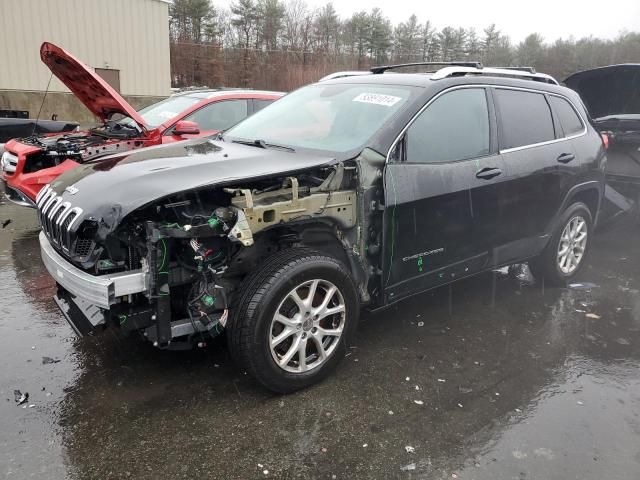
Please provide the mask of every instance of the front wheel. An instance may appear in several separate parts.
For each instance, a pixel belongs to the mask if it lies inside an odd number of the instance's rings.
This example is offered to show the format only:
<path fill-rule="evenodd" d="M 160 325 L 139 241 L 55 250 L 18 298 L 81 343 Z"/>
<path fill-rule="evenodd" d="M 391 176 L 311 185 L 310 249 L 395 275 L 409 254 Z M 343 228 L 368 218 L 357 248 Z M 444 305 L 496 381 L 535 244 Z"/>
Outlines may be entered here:
<path fill-rule="evenodd" d="M 278 393 L 288 393 L 314 384 L 327 376 L 345 355 L 347 342 L 356 327 L 359 311 L 357 292 L 349 273 L 342 263 L 333 258 L 309 249 L 292 249 L 274 255 L 246 282 L 239 297 L 233 318 L 227 328 L 228 341 L 232 355 L 238 363 L 267 388 Z"/>
<path fill-rule="evenodd" d="M 563 286 L 576 275 L 583 266 L 590 244 L 592 232 L 592 216 L 587 206 L 582 203 L 575 203 L 566 210 L 547 246 L 541 255 L 528 263 L 535 279 L 543 279 L 551 285 Z"/>

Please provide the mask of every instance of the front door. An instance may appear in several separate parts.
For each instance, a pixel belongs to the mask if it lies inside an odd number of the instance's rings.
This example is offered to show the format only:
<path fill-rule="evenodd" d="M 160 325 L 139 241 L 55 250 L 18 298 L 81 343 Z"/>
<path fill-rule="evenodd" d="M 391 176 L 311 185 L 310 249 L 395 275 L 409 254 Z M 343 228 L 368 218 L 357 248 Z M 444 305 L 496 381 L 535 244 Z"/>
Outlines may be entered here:
<path fill-rule="evenodd" d="M 389 301 L 469 275 L 485 268 L 492 246 L 474 236 L 476 227 L 474 220 L 473 199 L 475 188 L 477 198 L 491 196 L 491 184 L 498 182 L 504 166 L 491 138 L 492 124 L 486 89 L 479 87 L 453 89 L 440 94 L 410 123 L 387 164 L 384 178 L 386 204 L 383 273 L 383 285 Z M 499 226 L 499 211 L 492 212 L 488 209 L 483 211 L 483 226 L 489 231 Z M 483 170 L 488 178 L 481 178 Z"/>
<path fill-rule="evenodd" d="M 200 133 L 195 135 L 177 135 L 173 134 L 173 128 L 170 128 L 165 135 L 163 143 L 186 140 L 191 138 L 208 136 L 227 129 L 233 126 L 246 118 L 249 114 L 248 100 L 244 99 L 234 99 L 232 100 L 223 100 L 208 104 L 186 116 L 183 120 L 191 121 L 197 123 L 200 129 Z"/>

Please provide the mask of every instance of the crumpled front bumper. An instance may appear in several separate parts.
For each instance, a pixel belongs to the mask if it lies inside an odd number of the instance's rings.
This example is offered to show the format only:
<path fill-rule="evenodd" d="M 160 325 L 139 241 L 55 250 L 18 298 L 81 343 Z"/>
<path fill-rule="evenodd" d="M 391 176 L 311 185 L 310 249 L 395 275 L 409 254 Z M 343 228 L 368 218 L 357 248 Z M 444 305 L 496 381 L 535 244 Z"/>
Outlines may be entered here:
<path fill-rule="evenodd" d="M 147 275 L 141 270 L 131 271 L 99 276 L 92 275 L 81 270 L 70 263 L 57 253 L 50 243 L 45 234 L 41 231 L 39 238 L 42 260 L 49 273 L 55 280 L 59 286 L 57 294 L 54 298 L 58 306 L 68 322 L 77 334 L 81 336 L 89 334 L 99 325 L 104 324 L 105 320 L 104 310 L 108 310 L 120 297 L 147 291 Z"/>
<path fill-rule="evenodd" d="M 55 279 L 57 283 L 70 293 L 92 304 L 104 309 L 108 309 L 115 303 L 118 298 L 132 294 L 146 291 L 147 287 L 146 274 L 139 270 L 130 271 L 99 276 L 92 275 L 81 270 L 70 263 L 56 252 L 45 235 L 41 232 L 39 237 L 42 260 L 50 275 Z"/>

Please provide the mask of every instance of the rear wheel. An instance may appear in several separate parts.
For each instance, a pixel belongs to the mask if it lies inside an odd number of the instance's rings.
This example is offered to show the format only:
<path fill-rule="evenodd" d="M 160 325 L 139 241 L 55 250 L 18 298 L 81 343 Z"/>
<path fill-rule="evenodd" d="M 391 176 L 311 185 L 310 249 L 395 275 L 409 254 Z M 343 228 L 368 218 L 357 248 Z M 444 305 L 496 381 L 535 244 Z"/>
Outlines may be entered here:
<path fill-rule="evenodd" d="M 566 210 L 546 248 L 540 256 L 529 262 L 530 269 L 536 278 L 552 285 L 563 286 L 580 271 L 584 264 L 586 255 L 590 245 L 592 230 L 592 216 L 586 205 L 582 203 L 575 203 Z"/>
<path fill-rule="evenodd" d="M 231 353 L 238 363 L 267 388 L 279 393 L 288 393 L 311 385 L 325 378 L 337 365 L 344 356 L 347 343 L 356 326 L 359 310 L 357 292 L 349 273 L 342 263 L 333 258 L 312 250 L 304 249 L 293 249 L 276 254 L 246 282 L 239 297 L 233 318 L 226 329 Z"/>

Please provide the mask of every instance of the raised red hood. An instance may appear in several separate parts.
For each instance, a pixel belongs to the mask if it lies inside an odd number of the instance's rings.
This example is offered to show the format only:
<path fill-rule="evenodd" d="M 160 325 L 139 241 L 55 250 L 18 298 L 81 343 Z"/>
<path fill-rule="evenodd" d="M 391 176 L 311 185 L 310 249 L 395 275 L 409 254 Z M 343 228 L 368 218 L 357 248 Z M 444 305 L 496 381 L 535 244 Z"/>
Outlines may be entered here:
<path fill-rule="evenodd" d="M 133 119 L 142 129 L 147 129 L 145 122 L 132 106 L 127 103 L 117 91 L 112 88 L 109 84 L 91 69 L 61 48 L 49 42 L 44 42 L 41 47 L 40 54 L 42 60 L 59 80 L 96 116 L 104 122 L 114 114 L 120 114 Z"/>

